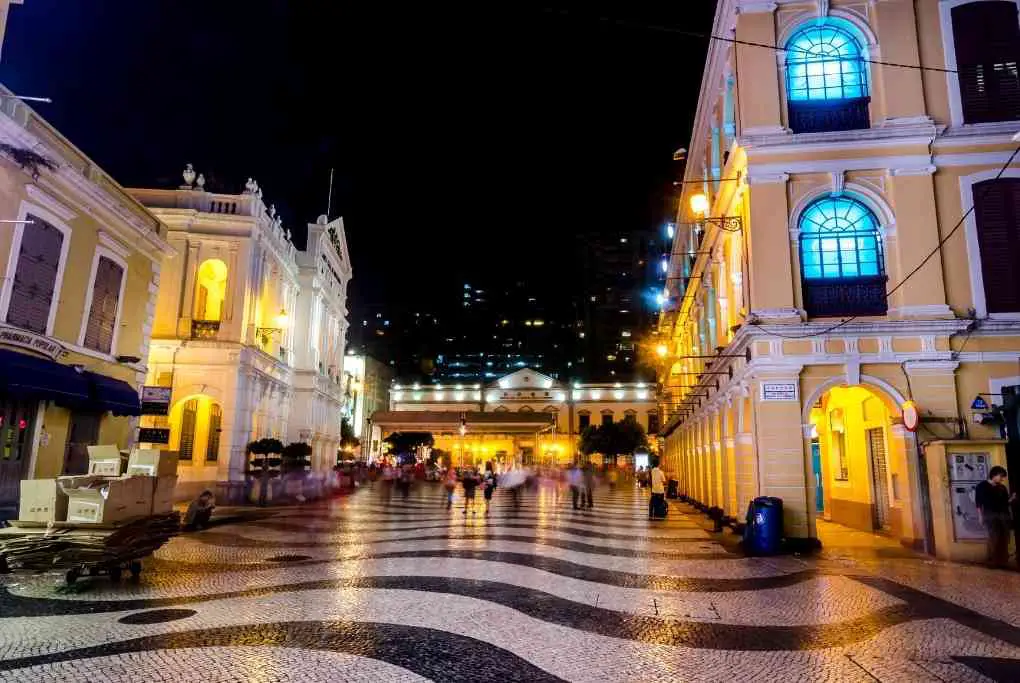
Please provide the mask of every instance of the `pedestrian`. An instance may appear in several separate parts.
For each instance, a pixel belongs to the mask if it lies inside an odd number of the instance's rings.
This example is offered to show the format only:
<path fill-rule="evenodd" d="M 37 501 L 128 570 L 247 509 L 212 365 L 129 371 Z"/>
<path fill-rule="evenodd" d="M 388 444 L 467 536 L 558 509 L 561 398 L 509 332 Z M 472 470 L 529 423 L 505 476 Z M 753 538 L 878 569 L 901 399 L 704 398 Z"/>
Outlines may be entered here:
<path fill-rule="evenodd" d="M 455 468 L 451 467 L 447 470 L 445 478 L 444 485 L 446 493 L 446 507 L 448 511 L 452 508 L 453 498 L 457 483 L 457 474 Z"/>
<path fill-rule="evenodd" d="M 475 505 L 475 495 L 479 480 L 476 473 L 473 468 L 467 468 L 462 475 L 462 485 L 464 492 L 464 508 L 463 513 L 466 517 L 469 506 L 471 509 L 472 515 L 476 514 Z"/>
<path fill-rule="evenodd" d="M 408 499 L 414 476 L 414 468 L 409 464 L 405 464 L 402 469 L 400 475 L 400 483 L 402 498 L 405 502 Z"/>
<path fill-rule="evenodd" d="M 494 471 L 493 465 L 490 460 L 486 465 L 485 474 L 482 481 L 483 487 L 483 495 L 485 503 L 484 515 L 489 515 L 491 502 L 492 497 L 497 485 L 497 477 Z"/>
<path fill-rule="evenodd" d="M 584 468 L 582 477 L 583 479 L 584 497 L 586 499 L 582 503 L 583 508 L 585 506 L 589 509 L 593 509 L 593 491 L 595 483 L 595 474 L 593 466 L 590 463 Z"/>
<path fill-rule="evenodd" d="M 1011 496 L 1004 482 L 1007 478 L 1007 470 L 1000 466 L 994 466 L 989 470 L 988 479 L 979 483 L 975 490 L 975 501 L 981 522 L 985 528 L 987 533 L 988 562 L 991 566 L 1002 568 L 1007 566 L 1010 522 L 1010 505 L 1016 498 L 1016 493 Z"/>
<path fill-rule="evenodd" d="M 190 531 L 208 527 L 212 512 L 215 508 L 213 493 L 208 489 L 202 491 L 200 495 L 190 503 L 186 512 L 184 522 L 184 529 Z"/>
<path fill-rule="evenodd" d="M 649 519 L 663 519 L 666 515 L 667 505 L 665 499 L 665 484 L 666 478 L 659 466 L 657 458 L 653 463 L 653 467 L 648 474 L 648 482 L 651 493 L 649 504 Z"/>
<path fill-rule="evenodd" d="M 583 504 L 581 497 L 583 481 L 583 476 L 579 466 L 576 461 L 567 472 L 567 482 L 571 491 L 573 509 L 580 509 L 579 501 Z"/>
<path fill-rule="evenodd" d="M 615 491 L 616 486 L 619 476 L 618 469 L 614 466 L 610 466 L 607 475 L 608 482 L 610 491 Z"/>

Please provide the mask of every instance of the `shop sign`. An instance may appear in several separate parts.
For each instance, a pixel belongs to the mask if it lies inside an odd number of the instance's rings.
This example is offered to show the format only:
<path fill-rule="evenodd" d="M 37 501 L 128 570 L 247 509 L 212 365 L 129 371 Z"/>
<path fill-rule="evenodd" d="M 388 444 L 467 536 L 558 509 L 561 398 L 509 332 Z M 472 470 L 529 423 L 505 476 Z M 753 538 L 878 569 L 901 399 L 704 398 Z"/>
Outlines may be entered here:
<path fill-rule="evenodd" d="M 760 397 L 760 401 L 798 401 L 798 382 L 762 382 L 761 386 Z"/>
<path fill-rule="evenodd" d="M 142 415 L 167 415 L 169 410 L 172 388 L 159 386 L 143 386 L 141 394 Z"/>
<path fill-rule="evenodd" d="M 971 405 L 971 411 L 984 411 L 989 409 L 988 403 L 986 401 L 981 395 L 976 396 Z"/>
<path fill-rule="evenodd" d="M 138 441 L 142 443 L 165 444 L 169 444 L 170 434 L 170 428 L 139 428 Z"/>
<path fill-rule="evenodd" d="M 33 351 L 55 360 L 61 356 L 65 351 L 64 347 L 57 342 L 47 337 L 24 329 L 2 325 L 0 325 L 0 345 L 12 346 Z"/>

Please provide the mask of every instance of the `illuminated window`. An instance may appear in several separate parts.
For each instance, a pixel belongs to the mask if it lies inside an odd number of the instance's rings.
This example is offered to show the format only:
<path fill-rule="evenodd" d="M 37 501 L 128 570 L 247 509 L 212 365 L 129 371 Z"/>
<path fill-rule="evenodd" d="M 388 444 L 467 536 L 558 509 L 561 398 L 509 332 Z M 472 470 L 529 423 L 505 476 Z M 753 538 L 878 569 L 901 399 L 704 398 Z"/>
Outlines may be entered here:
<path fill-rule="evenodd" d="M 803 213 L 800 220 L 802 265 L 805 278 L 838 278 L 882 275 L 884 271 L 881 243 L 876 216 L 866 207 L 851 197 L 826 197 L 813 203 Z"/>
<path fill-rule="evenodd" d="M 875 215 L 859 201 L 847 196 L 821 198 L 810 205 L 800 217 L 800 249 L 805 308 L 810 316 L 881 315 L 886 312 L 885 278 L 882 242 Z"/>
<path fill-rule="evenodd" d="M 220 321 L 222 314 L 222 305 L 225 298 L 227 274 L 228 270 L 226 264 L 220 259 L 208 259 L 201 264 L 198 270 L 195 303 L 194 319 L 205 321 Z"/>
<path fill-rule="evenodd" d="M 869 127 L 867 73 L 864 51 L 858 39 L 840 23 L 830 21 L 820 25 L 812 23 L 798 31 L 786 44 L 786 80 L 791 129 L 795 132 L 813 132 L 857 129 Z"/>

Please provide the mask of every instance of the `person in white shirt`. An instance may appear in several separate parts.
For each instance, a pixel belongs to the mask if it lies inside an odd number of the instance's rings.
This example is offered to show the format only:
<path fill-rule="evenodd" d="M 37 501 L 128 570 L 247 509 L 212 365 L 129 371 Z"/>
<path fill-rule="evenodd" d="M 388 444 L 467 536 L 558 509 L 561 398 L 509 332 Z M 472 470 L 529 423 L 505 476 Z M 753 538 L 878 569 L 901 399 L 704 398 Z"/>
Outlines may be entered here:
<path fill-rule="evenodd" d="M 655 514 L 659 511 L 663 511 L 666 509 L 665 494 L 665 488 L 666 478 L 656 461 L 650 475 L 650 483 L 651 497 L 649 505 L 649 518 L 659 518 L 663 517 L 665 513 L 659 514 Z"/>

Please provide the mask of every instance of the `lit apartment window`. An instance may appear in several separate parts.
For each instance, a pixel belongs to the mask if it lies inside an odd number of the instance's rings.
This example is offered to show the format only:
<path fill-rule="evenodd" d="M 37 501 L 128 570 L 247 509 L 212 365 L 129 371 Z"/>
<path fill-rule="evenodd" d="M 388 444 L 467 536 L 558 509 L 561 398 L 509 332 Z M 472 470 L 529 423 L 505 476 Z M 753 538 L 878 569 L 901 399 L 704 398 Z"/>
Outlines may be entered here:
<path fill-rule="evenodd" d="M 865 56 L 860 42 L 842 22 L 830 20 L 823 24 L 812 23 L 799 30 L 786 44 L 786 77 L 790 127 L 795 133 L 849 130 L 869 127 L 867 76 Z"/>
<path fill-rule="evenodd" d="M 823 197 L 810 205 L 800 216 L 800 248 L 804 304 L 809 316 L 818 317 L 850 315 L 882 315 L 886 313 L 885 276 L 881 237 L 875 215 L 862 203 L 848 196 Z"/>

